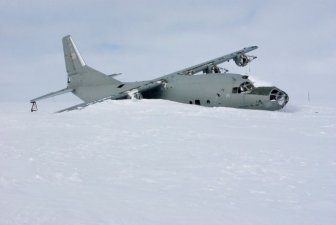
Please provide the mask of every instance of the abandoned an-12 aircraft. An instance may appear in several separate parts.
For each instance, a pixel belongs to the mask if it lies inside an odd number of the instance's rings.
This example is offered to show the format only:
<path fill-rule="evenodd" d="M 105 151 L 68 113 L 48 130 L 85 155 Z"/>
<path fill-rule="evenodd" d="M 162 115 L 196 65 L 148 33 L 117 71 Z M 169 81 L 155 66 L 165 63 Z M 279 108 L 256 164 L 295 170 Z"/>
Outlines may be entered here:
<path fill-rule="evenodd" d="M 247 47 L 233 53 L 210 60 L 148 81 L 134 82 L 124 82 L 114 79 L 118 74 L 106 75 L 86 65 L 74 43 L 69 35 L 62 38 L 66 69 L 68 76 L 67 88 L 47 94 L 31 100 L 32 105 L 32 111 L 35 111 L 36 101 L 62 94 L 71 92 L 85 102 L 59 111 L 57 112 L 62 112 L 76 109 L 80 109 L 89 105 L 111 99 L 116 100 L 131 98 L 142 99 L 164 99 L 184 103 L 212 107 L 230 107 L 250 109 L 271 110 L 278 110 L 283 108 L 287 103 L 289 99 L 288 95 L 283 91 L 274 86 L 268 87 L 254 87 L 247 75 L 232 74 L 226 72 L 222 73 L 218 65 L 233 59 L 238 66 L 244 67 L 256 57 L 245 55 L 249 52 L 258 48 L 257 46 Z"/>

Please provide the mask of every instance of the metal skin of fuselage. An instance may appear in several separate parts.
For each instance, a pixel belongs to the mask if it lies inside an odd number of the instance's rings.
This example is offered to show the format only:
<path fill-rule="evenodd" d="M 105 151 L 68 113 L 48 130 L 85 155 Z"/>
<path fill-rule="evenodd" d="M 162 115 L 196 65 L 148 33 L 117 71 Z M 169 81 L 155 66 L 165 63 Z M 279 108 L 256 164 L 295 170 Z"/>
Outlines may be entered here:
<path fill-rule="evenodd" d="M 270 110 L 278 110 L 283 108 L 288 101 L 288 95 L 284 92 L 276 87 L 256 87 L 249 91 L 238 93 L 232 93 L 233 87 L 239 87 L 241 83 L 248 82 L 253 83 L 246 76 L 237 74 L 225 73 L 213 73 L 215 74 L 197 75 L 170 75 L 149 81 L 137 82 L 127 82 L 120 84 L 104 84 L 97 86 L 84 86 L 76 88 L 74 94 L 80 98 L 85 102 L 90 102 L 99 96 L 99 98 L 115 94 L 116 92 L 122 92 L 126 90 L 139 88 L 144 83 L 150 82 L 155 83 L 160 81 L 164 84 L 155 88 L 141 93 L 141 98 L 148 99 L 163 99 L 182 103 L 199 105 L 209 107 L 229 107 L 249 109 Z M 271 99 L 272 91 L 276 91 L 282 94 L 283 98 L 275 99 Z M 128 96 L 123 99 L 131 97 Z"/>
<path fill-rule="evenodd" d="M 196 75 L 192 76 L 186 75 L 174 75 L 166 78 L 167 82 L 165 87 L 162 88 L 155 97 L 183 103 L 200 105 L 210 107 L 229 107 L 249 109 L 272 110 L 278 110 L 284 107 L 285 102 L 280 102 L 276 100 L 270 100 L 271 90 L 277 90 L 282 91 L 273 86 L 268 93 L 254 94 L 253 90 L 239 93 L 232 93 L 233 87 L 238 87 L 243 83 L 248 82 L 252 83 L 246 76 L 228 73 L 221 74 L 215 73 L 217 74 Z M 287 95 L 283 92 L 285 94 L 286 101 L 288 101 Z"/>
<path fill-rule="evenodd" d="M 36 101 L 68 92 L 71 92 L 85 102 L 84 103 L 59 111 L 60 112 L 82 108 L 92 104 L 110 99 L 120 100 L 129 98 L 162 99 L 188 104 L 192 104 L 209 107 L 230 107 L 247 109 L 270 110 L 278 110 L 283 108 L 287 103 L 289 99 L 288 95 L 283 91 L 276 87 L 254 87 L 253 82 L 249 80 L 247 75 L 243 75 L 230 73 L 223 73 L 206 70 L 210 66 L 218 64 L 227 61 L 247 52 L 257 48 L 256 46 L 249 47 L 222 57 L 221 57 L 166 75 L 148 81 L 132 82 L 121 82 L 113 77 L 119 74 L 106 75 L 86 65 L 78 51 L 70 36 L 65 36 L 63 40 L 64 53 L 67 72 L 68 74 L 68 84 L 66 88 L 59 91 L 50 93 L 31 100 L 34 105 Z M 197 74 L 202 71 L 206 73 Z"/>

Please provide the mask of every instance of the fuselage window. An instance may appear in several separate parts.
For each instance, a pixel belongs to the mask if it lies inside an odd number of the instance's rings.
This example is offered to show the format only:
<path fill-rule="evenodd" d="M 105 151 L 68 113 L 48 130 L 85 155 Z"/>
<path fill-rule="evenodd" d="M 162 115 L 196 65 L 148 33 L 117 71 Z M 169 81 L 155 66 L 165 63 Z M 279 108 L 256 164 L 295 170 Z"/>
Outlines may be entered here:
<path fill-rule="evenodd" d="M 189 101 L 189 104 L 193 104 L 192 101 Z"/>
<path fill-rule="evenodd" d="M 233 87 L 232 89 L 232 93 L 238 93 L 238 87 Z"/>
<path fill-rule="evenodd" d="M 210 100 L 207 100 L 207 104 L 210 104 Z"/>

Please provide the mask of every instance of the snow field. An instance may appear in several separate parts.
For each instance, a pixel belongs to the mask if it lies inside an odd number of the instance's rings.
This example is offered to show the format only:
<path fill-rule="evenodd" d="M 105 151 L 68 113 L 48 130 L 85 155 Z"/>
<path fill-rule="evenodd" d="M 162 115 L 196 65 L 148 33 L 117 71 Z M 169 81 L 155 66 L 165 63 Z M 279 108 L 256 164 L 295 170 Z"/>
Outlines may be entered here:
<path fill-rule="evenodd" d="M 45 104 L 37 113 L 30 113 L 28 104 L 6 104 L 0 111 L 0 224 L 170 224 L 268 224 L 318 224 L 331 225 L 336 223 L 336 109 L 332 108 L 311 106 L 290 106 L 279 112 L 260 111 L 225 108 L 208 108 L 159 100 L 146 100 L 136 101 L 127 100 L 104 102 L 81 110 L 57 114 L 49 113 L 63 107 Z"/>

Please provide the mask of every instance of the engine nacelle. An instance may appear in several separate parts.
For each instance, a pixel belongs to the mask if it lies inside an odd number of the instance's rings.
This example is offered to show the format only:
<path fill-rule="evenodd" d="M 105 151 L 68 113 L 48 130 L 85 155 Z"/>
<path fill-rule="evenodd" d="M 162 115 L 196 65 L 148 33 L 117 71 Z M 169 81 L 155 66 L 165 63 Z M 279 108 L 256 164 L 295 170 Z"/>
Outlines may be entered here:
<path fill-rule="evenodd" d="M 237 66 L 243 67 L 247 65 L 250 61 L 250 60 L 247 55 L 244 54 L 242 53 L 238 55 L 234 58 L 234 60 Z"/>

